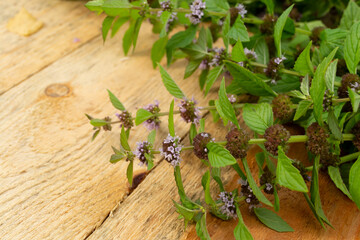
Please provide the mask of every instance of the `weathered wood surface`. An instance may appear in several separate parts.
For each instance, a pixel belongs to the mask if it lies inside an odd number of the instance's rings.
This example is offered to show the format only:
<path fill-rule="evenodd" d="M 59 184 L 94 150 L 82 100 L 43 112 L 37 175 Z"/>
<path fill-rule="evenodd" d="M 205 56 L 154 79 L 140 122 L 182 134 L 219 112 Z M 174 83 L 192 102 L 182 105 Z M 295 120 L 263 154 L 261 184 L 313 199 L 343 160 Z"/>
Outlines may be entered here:
<path fill-rule="evenodd" d="M 101 134 L 95 142 L 90 142 L 91 128 L 83 114 L 87 113 L 99 117 L 116 113 L 108 100 L 106 89 L 111 89 L 124 103 L 129 110 L 135 113 L 137 107 L 150 103 L 155 99 L 159 100 L 165 112 L 171 97 L 161 84 L 158 70 L 153 70 L 149 55 L 152 43 L 156 40 L 148 23 L 141 28 L 137 51 L 128 58 L 122 54 L 120 37 L 111 40 L 103 46 L 100 34 L 101 19 L 90 13 L 79 2 L 49 1 L 5 1 L 0 3 L 3 13 L 0 18 L 0 64 L 2 68 L 0 77 L 0 119 L 0 239 L 111 239 L 196 239 L 193 225 L 183 232 L 183 221 L 178 219 L 170 198 L 179 200 L 173 179 L 173 169 L 163 160 L 129 196 L 125 173 L 127 164 L 123 162 L 113 165 L 107 162 L 112 150 L 110 146 L 119 144 L 118 129 Z M 265 228 L 242 207 L 245 221 L 256 239 L 312 239 L 317 238 L 354 239 L 360 235 L 360 215 L 355 206 L 338 191 L 325 175 L 321 175 L 321 195 L 325 211 L 336 230 L 322 230 L 306 205 L 301 195 L 284 190 L 280 191 L 281 203 L 280 214 L 297 232 L 288 234 L 279 234 Z M 14 15 L 23 6 L 46 24 L 40 31 L 29 38 L 20 37 L 6 31 L 6 20 Z M 203 199 L 200 177 L 206 168 L 190 152 L 183 155 L 182 171 L 185 187 L 190 197 Z M 212 95 L 205 100 L 199 91 L 196 77 L 182 81 L 185 61 L 180 61 L 171 66 L 169 72 L 180 84 L 187 96 L 195 96 L 204 106 Z M 210 216 L 208 220 L 210 233 L 214 239 L 231 239 L 236 220 L 229 224 L 215 219 Z M 147 131 L 140 125 L 132 134 L 131 145 L 135 147 L 135 142 L 145 138 Z M 223 139 L 224 131 L 220 124 L 211 124 L 206 127 L 218 139 Z M 223 174 L 229 190 L 236 185 L 237 179 L 230 169 Z M 186 136 L 188 126 L 176 117 L 177 135 Z M 291 150 L 294 157 L 304 159 L 302 146 L 298 145 Z M 167 133 L 165 117 L 157 137 L 158 143 Z M 254 156 L 256 148 L 249 152 L 249 164 L 255 171 Z M 73 38 L 79 38 L 82 42 L 74 43 Z M 125 32 L 123 27 L 119 36 Z"/>

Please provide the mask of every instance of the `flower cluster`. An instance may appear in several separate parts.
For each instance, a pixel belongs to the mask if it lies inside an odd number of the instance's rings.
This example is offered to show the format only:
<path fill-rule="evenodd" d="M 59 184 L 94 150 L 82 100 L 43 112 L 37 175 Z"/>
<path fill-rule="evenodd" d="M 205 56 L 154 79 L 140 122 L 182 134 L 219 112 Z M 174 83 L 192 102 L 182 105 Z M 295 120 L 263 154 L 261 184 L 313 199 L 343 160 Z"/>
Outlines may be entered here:
<path fill-rule="evenodd" d="M 356 91 L 360 90 L 360 78 L 358 75 L 354 74 L 345 74 L 342 78 L 341 83 L 341 87 L 338 88 L 338 96 L 341 98 L 345 98 L 349 97 L 348 88 L 356 92 Z"/>
<path fill-rule="evenodd" d="M 274 185 L 275 177 L 271 172 L 267 166 L 262 170 L 264 171 L 260 178 L 260 185 L 265 185 L 264 192 L 268 194 L 273 194 L 274 192 Z"/>
<path fill-rule="evenodd" d="M 258 57 L 255 51 L 251 50 L 247 49 L 249 48 L 244 48 L 244 53 L 246 57 L 247 57 L 249 61 L 256 61 Z M 239 65 L 243 67 L 245 66 L 245 63 L 243 62 L 238 62 Z"/>
<path fill-rule="evenodd" d="M 229 100 L 231 104 L 233 104 L 237 102 L 237 96 L 232 94 L 230 95 L 228 95 L 228 100 Z"/>
<path fill-rule="evenodd" d="M 237 217 L 236 213 L 236 209 L 234 196 L 232 192 L 228 192 L 224 191 L 219 194 L 219 199 L 222 203 L 223 205 L 219 208 L 220 212 L 225 215 L 229 218 L 235 218 Z"/>
<path fill-rule="evenodd" d="M 160 149 L 161 155 L 164 156 L 165 160 L 170 163 L 173 167 L 175 167 L 179 165 L 181 161 L 180 154 L 182 149 L 182 145 L 179 144 L 180 140 L 180 137 L 176 136 L 174 137 L 169 134 L 166 139 L 165 138 L 162 145 L 162 149 Z"/>
<path fill-rule="evenodd" d="M 160 6 L 162 10 L 160 11 L 158 11 L 158 17 L 160 17 L 162 13 L 162 12 L 167 11 L 171 13 L 171 14 L 166 24 L 165 28 L 167 32 L 169 31 L 172 25 L 177 19 L 177 12 L 172 12 L 172 6 L 170 2 L 170 0 L 166 1 L 160 2 Z"/>
<path fill-rule="evenodd" d="M 236 158 L 245 158 L 247 154 L 247 152 L 249 145 L 248 143 L 250 139 L 249 135 L 242 129 L 233 128 L 226 136 L 227 143 L 226 144 L 226 149 Z"/>
<path fill-rule="evenodd" d="M 321 26 L 319 27 L 315 27 L 312 31 L 310 38 L 312 41 L 314 45 L 319 46 L 320 44 L 320 36 L 321 32 L 326 28 Z"/>
<path fill-rule="evenodd" d="M 198 124 L 201 118 L 201 116 L 200 109 L 194 105 L 198 104 L 197 103 L 194 99 L 193 97 L 191 100 L 186 99 L 182 100 L 181 101 L 178 105 L 179 107 L 180 114 L 183 119 L 186 123 L 193 123 Z"/>
<path fill-rule="evenodd" d="M 187 17 L 190 19 L 191 23 L 195 25 L 200 23 L 201 21 L 201 19 L 204 15 L 204 10 L 206 7 L 206 3 L 201 0 L 194 0 L 190 6 L 191 12 L 191 14 L 186 14 L 186 18 Z"/>
<path fill-rule="evenodd" d="M 106 120 L 105 121 L 109 122 L 109 123 L 103 126 L 103 130 L 106 131 L 111 131 L 112 129 L 112 127 L 110 123 L 111 122 L 111 118 L 107 116 L 108 117 L 106 117 L 102 120 Z"/>
<path fill-rule="evenodd" d="M 209 67 L 213 67 L 221 65 L 223 60 L 226 59 L 226 52 L 224 48 L 218 48 L 216 47 L 212 49 L 209 51 L 215 53 L 213 57 L 209 63 L 208 62 Z"/>
<path fill-rule="evenodd" d="M 323 127 L 318 124 L 317 122 L 313 123 L 307 128 L 306 133 L 308 137 L 307 143 L 306 143 L 308 151 L 309 151 L 313 154 L 316 155 L 322 154 L 328 152 L 329 148 L 329 144 L 327 140 L 330 136 L 328 128 L 326 125 Z"/>
<path fill-rule="evenodd" d="M 264 69 L 264 74 L 265 72 L 266 76 L 270 78 L 272 84 L 276 84 L 276 82 L 278 79 L 278 71 L 280 70 L 281 66 L 280 64 L 286 59 L 283 55 L 282 57 L 279 57 L 270 59 L 270 60 L 266 69 Z"/>
<path fill-rule="evenodd" d="M 125 110 L 120 114 L 117 113 L 116 115 L 118 118 L 120 122 L 120 127 L 124 126 L 124 128 L 129 129 L 134 126 L 133 120 L 131 114 L 127 111 Z"/>
<path fill-rule="evenodd" d="M 273 15 L 269 14 L 266 14 L 263 18 L 263 24 L 261 24 L 259 28 L 262 33 L 266 35 L 272 35 L 274 31 L 274 27 L 277 20 L 277 17 Z"/>
<path fill-rule="evenodd" d="M 137 148 L 134 154 L 135 154 L 140 161 L 140 165 L 147 165 L 147 160 L 145 154 L 151 155 L 152 144 L 147 141 L 142 141 L 144 142 L 137 142 Z"/>
<path fill-rule="evenodd" d="M 249 185 L 247 181 L 247 180 L 240 179 L 239 182 L 241 185 L 241 196 L 246 197 L 245 202 L 250 205 L 249 206 L 250 211 L 255 207 L 259 206 L 260 203 L 256 196 L 254 195 L 253 191 Z"/>
<path fill-rule="evenodd" d="M 159 103 L 156 99 L 154 104 L 150 104 L 142 108 L 154 114 L 154 116 L 153 116 L 145 121 L 144 123 L 146 127 L 150 130 L 157 129 L 159 126 L 161 122 L 160 117 L 155 115 L 157 114 L 160 112 Z"/>
<path fill-rule="evenodd" d="M 244 5 L 239 3 L 236 7 L 235 7 L 238 12 L 238 16 L 239 15 L 243 18 L 244 18 L 246 13 L 247 13 L 247 10 L 246 10 Z"/>
<path fill-rule="evenodd" d="M 266 129 L 264 136 L 264 137 L 267 141 L 263 144 L 268 152 L 275 156 L 279 155 L 278 154 L 278 146 L 281 146 L 285 152 L 287 151 L 287 147 L 286 143 L 289 139 L 290 138 L 290 134 L 288 130 L 283 126 L 279 124 L 276 124 Z"/>
<path fill-rule="evenodd" d="M 326 90 L 324 94 L 323 103 L 323 109 L 326 113 L 328 111 L 332 108 L 332 104 L 333 94 L 330 90 Z"/>
<path fill-rule="evenodd" d="M 206 146 L 209 142 L 213 141 L 213 140 L 210 133 L 203 132 L 196 135 L 193 140 L 194 152 L 194 153 L 198 158 L 207 160 L 208 158 L 208 150 Z"/>
<path fill-rule="evenodd" d="M 286 122 L 291 120 L 294 113 L 294 108 L 293 110 L 291 106 L 292 104 L 290 97 L 287 95 L 283 94 L 279 94 L 278 96 L 274 98 L 272 102 L 273 108 L 274 117 L 278 119 L 283 122 Z"/>

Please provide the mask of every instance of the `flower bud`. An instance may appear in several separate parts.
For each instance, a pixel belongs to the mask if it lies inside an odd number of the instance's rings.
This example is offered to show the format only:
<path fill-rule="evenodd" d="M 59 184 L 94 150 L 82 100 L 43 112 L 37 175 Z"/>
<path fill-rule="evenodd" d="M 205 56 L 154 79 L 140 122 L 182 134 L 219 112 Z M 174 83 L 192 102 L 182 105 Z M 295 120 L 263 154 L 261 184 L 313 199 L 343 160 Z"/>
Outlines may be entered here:
<path fill-rule="evenodd" d="M 103 129 L 105 131 L 111 131 L 112 129 L 111 123 L 110 125 L 109 123 L 105 125 L 104 124 Z M 108 121 L 106 122 L 111 122 L 111 118 L 107 116 L 108 117 L 106 117 L 102 120 Z"/>
<path fill-rule="evenodd" d="M 283 94 L 279 94 L 276 98 L 274 98 L 272 102 L 273 108 L 274 117 L 278 119 L 283 122 L 286 122 L 291 120 L 293 116 L 294 113 L 294 109 L 291 108 L 292 103 L 290 97 L 287 95 Z"/>
<path fill-rule="evenodd" d="M 264 171 L 260 178 L 260 185 L 265 185 L 264 192 L 268 194 L 273 194 L 274 192 L 274 183 L 275 177 L 271 172 L 267 166 L 262 170 Z"/>
<path fill-rule="evenodd" d="M 290 138 L 290 134 L 288 130 L 283 126 L 279 124 L 276 124 L 266 129 L 264 136 L 264 137 L 267 141 L 263 144 L 268 152 L 275 156 L 279 155 L 278 154 L 278 146 L 281 146 L 285 152 L 287 151 L 287 147 L 286 143 L 289 139 Z"/>
<path fill-rule="evenodd" d="M 306 135 L 308 136 L 308 140 L 306 144 L 308 151 L 315 155 L 318 155 L 329 151 L 329 144 L 327 140 L 330 136 L 329 134 L 328 127 L 326 126 L 322 127 L 316 122 L 314 122 L 308 127 L 306 131 Z"/>
<path fill-rule="evenodd" d="M 212 142 L 211 134 L 209 133 L 203 132 L 196 135 L 193 140 L 194 152 L 194 153 L 198 158 L 207 160 L 208 158 L 208 150 L 206 146 L 211 140 Z"/>
<path fill-rule="evenodd" d="M 241 129 L 233 128 L 226 136 L 227 141 L 226 148 L 232 155 L 235 158 L 245 158 L 247 154 L 248 146 L 248 142 L 250 139 L 249 135 L 243 130 Z"/>
<path fill-rule="evenodd" d="M 349 73 L 344 75 L 343 76 L 341 82 L 341 87 L 338 88 L 338 96 L 341 98 L 345 98 L 349 97 L 348 88 L 348 87 L 354 91 L 356 91 L 360 90 L 360 79 L 358 75 Z"/>
<path fill-rule="evenodd" d="M 165 160 L 170 163 L 173 167 L 175 167 L 179 165 L 181 161 L 180 154 L 182 149 L 182 145 L 179 144 L 180 140 L 180 137 L 177 136 L 173 137 L 169 134 L 166 139 L 164 139 L 161 151 L 161 155 L 164 156 Z"/>
<path fill-rule="evenodd" d="M 133 120 L 131 115 L 128 111 L 124 110 L 121 114 L 116 114 L 116 115 L 121 123 L 120 122 L 120 127 L 124 126 L 125 129 L 129 129 L 134 126 Z"/>
<path fill-rule="evenodd" d="M 321 32 L 325 29 L 325 27 L 321 27 L 322 26 L 318 27 L 315 27 L 312 31 L 312 35 L 311 33 L 310 39 L 312 40 L 313 44 L 314 45 L 319 46 L 320 44 L 320 36 Z"/>

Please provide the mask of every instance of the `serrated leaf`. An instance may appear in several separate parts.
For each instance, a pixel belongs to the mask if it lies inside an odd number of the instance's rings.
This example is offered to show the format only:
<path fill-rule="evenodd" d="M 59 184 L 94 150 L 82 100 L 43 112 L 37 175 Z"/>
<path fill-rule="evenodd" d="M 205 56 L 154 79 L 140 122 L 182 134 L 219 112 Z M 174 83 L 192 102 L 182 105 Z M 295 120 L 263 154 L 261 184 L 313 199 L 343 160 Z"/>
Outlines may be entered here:
<path fill-rule="evenodd" d="M 225 87 L 225 81 L 223 77 L 220 87 L 219 92 L 219 103 L 223 113 L 227 119 L 228 120 L 232 122 L 239 130 L 240 128 L 240 126 L 236 117 L 236 115 L 234 109 L 227 96 L 226 90 Z"/>
<path fill-rule="evenodd" d="M 276 180 L 280 185 L 295 191 L 304 192 L 308 192 L 308 190 L 303 178 L 300 173 L 300 172 L 297 168 L 292 165 L 292 161 L 288 158 L 280 146 L 278 149 L 278 162 L 276 172 Z"/>
<path fill-rule="evenodd" d="M 234 46 L 231 53 L 231 57 L 233 61 L 238 62 L 246 61 L 247 59 L 247 58 L 244 52 L 243 46 L 240 40 L 238 40 Z"/>
<path fill-rule="evenodd" d="M 215 106 L 218 114 L 222 120 L 225 127 L 226 125 L 227 127 L 228 121 L 225 115 L 222 111 L 222 109 L 220 105 L 219 100 L 215 100 Z"/>
<path fill-rule="evenodd" d="M 243 42 L 246 42 L 250 40 L 249 38 L 247 29 L 244 24 L 240 15 L 239 14 L 235 22 L 231 28 L 230 29 L 228 33 L 229 38 L 235 40 L 239 40 Z"/>
<path fill-rule="evenodd" d="M 116 16 L 120 15 L 123 11 L 125 9 L 131 8 L 133 6 L 127 1 L 129 0 L 106 0 L 102 6 L 103 9 L 107 15 L 112 16 Z"/>
<path fill-rule="evenodd" d="M 328 125 L 334 137 L 338 140 L 342 140 L 342 132 L 339 126 L 339 123 L 337 117 L 335 115 L 333 110 L 331 109 L 330 108 L 328 115 L 328 120 L 327 118 Z"/>
<path fill-rule="evenodd" d="M 212 198 L 210 192 L 210 172 L 208 171 L 206 171 L 202 178 L 201 182 L 204 190 L 205 196 L 205 200 L 206 204 L 210 205 L 214 205 L 215 203 L 215 202 Z"/>
<path fill-rule="evenodd" d="M 334 86 L 336 75 L 338 59 L 337 59 L 332 62 L 331 62 L 326 71 L 325 76 L 325 81 L 327 89 L 328 89 L 333 92 L 334 92 Z"/>
<path fill-rule="evenodd" d="M 294 69 L 298 72 L 304 76 L 307 74 L 313 74 L 314 70 L 312 63 L 310 59 L 310 51 L 312 43 L 311 40 L 305 49 L 304 49 L 297 59 L 294 66 Z"/>
<path fill-rule="evenodd" d="M 132 159 L 129 163 L 129 164 L 127 168 L 127 178 L 130 186 L 132 186 L 133 180 L 133 162 Z"/>
<path fill-rule="evenodd" d="M 229 35 L 228 35 L 230 28 L 230 14 L 227 14 L 224 22 L 222 30 L 222 35 L 224 36 L 222 36 L 225 48 L 226 48 L 226 52 L 228 50 L 229 42 Z"/>
<path fill-rule="evenodd" d="M 292 90 L 292 91 L 288 93 L 288 95 L 293 97 L 301 99 L 306 100 L 307 98 L 303 93 L 297 90 Z"/>
<path fill-rule="evenodd" d="M 252 189 L 255 196 L 257 197 L 259 201 L 271 207 L 273 207 L 272 203 L 266 198 L 259 188 L 254 180 L 247 162 L 246 158 L 245 157 L 242 161 L 246 174 L 248 183 L 251 188 Z"/>
<path fill-rule="evenodd" d="M 114 17 L 108 16 L 103 20 L 102 27 L 102 33 L 103 41 L 105 42 L 109 31 L 111 27 L 114 20 Z"/>
<path fill-rule="evenodd" d="M 88 2 L 84 5 L 91 11 L 94 11 L 98 13 L 99 14 L 103 11 L 102 6 L 104 2 L 104 0 L 93 0 Z"/>
<path fill-rule="evenodd" d="M 290 13 L 294 5 L 292 5 L 286 9 L 280 16 L 277 21 L 274 28 L 274 40 L 275 46 L 277 50 L 277 54 L 280 58 L 282 56 L 281 47 L 281 42 L 282 34 L 285 24 Z"/>
<path fill-rule="evenodd" d="M 100 131 L 100 129 L 99 129 L 95 131 L 92 137 L 92 140 L 90 141 L 94 141 L 95 139 L 98 135 Z"/>
<path fill-rule="evenodd" d="M 127 55 L 129 51 L 133 41 L 133 37 L 134 29 L 135 26 L 132 22 L 129 27 L 127 31 L 125 33 L 122 40 L 123 51 L 125 55 Z"/>
<path fill-rule="evenodd" d="M 222 146 L 218 144 L 211 142 L 209 142 L 206 146 L 209 152 L 208 155 L 209 161 L 212 167 L 223 167 L 235 164 L 237 163 L 236 159 L 231 155 L 229 151 Z"/>
<path fill-rule="evenodd" d="M 312 104 L 312 101 L 310 100 L 303 100 L 301 101 L 300 101 L 297 107 L 297 109 L 293 120 L 295 121 L 299 119 L 301 117 L 306 114 L 307 111 Z"/>
<path fill-rule="evenodd" d="M 156 130 L 155 129 L 151 131 L 148 136 L 147 139 L 148 142 L 153 145 L 155 142 L 156 134 Z"/>
<path fill-rule="evenodd" d="M 339 167 L 328 166 L 328 173 L 330 177 L 337 187 L 338 188 L 346 195 L 351 199 L 352 199 L 352 197 L 343 180 L 341 176 Z"/>
<path fill-rule="evenodd" d="M 225 191 L 222 180 L 221 179 L 221 169 L 219 168 L 212 168 L 211 171 L 211 175 L 214 180 L 218 183 L 220 189 L 220 193 L 221 192 Z"/>
<path fill-rule="evenodd" d="M 161 38 L 165 37 L 167 33 L 166 28 L 167 23 L 172 13 L 168 11 L 164 11 L 161 13 L 160 20 L 163 26 L 160 33 L 159 37 Z"/>
<path fill-rule="evenodd" d="M 173 99 L 170 105 L 169 113 L 168 118 L 168 124 L 169 134 L 173 137 L 175 137 L 174 120 L 173 112 L 174 106 L 174 101 Z"/>
<path fill-rule="evenodd" d="M 191 209 L 189 209 L 179 204 L 173 200 L 173 202 L 176 208 L 177 212 L 183 216 L 184 218 L 185 219 L 189 221 L 192 220 L 195 214 L 195 212 Z"/>
<path fill-rule="evenodd" d="M 206 224 L 206 212 L 196 224 L 196 226 L 195 226 L 198 237 L 202 240 L 210 240 L 210 236 L 207 229 Z"/>
<path fill-rule="evenodd" d="M 193 144 L 193 139 L 197 134 L 196 125 L 193 123 L 191 123 L 189 135 L 189 139 L 191 144 Z"/>
<path fill-rule="evenodd" d="M 359 209 L 360 209 L 360 157 L 358 157 L 358 158 L 354 164 L 352 166 L 350 170 L 349 179 L 349 189 L 354 202 L 355 202 Z"/>
<path fill-rule="evenodd" d="M 129 17 L 120 17 L 114 22 L 111 32 L 111 37 L 114 37 L 115 35 L 119 30 L 123 24 L 129 20 Z"/>
<path fill-rule="evenodd" d="M 153 45 L 153 46 L 151 50 L 151 58 L 153 65 L 154 68 L 156 68 L 158 62 L 160 62 L 163 57 L 165 53 L 165 47 L 167 43 L 168 39 L 166 35 L 165 37 L 158 39 Z"/>
<path fill-rule="evenodd" d="M 261 0 L 261 2 L 263 2 L 266 6 L 268 13 L 272 15 L 274 14 L 274 4 L 273 0 Z"/>
<path fill-rule="evenodd" d="M 263 64 L 268 64 L 269 60 L 269 50 L 264 37 L 260 37 L 262 38 L 258 38 L 255 43 L 253 48 L 257 55 L 257 57 L 256 61 Z"/>
<path fill-rule="evenodd" d="M 227 13 L 230 7 L 227 1 L 225 0 L 205 0 L 206 4 L 206 10 L 211 11 L 222 13 Z"/>
<path fill-rule="evenodd" d="M 111 163 L 115 163 L 125 158 L 126 156 L 123 154 L 122 154 L 118 153 L 120 154 L 115 154 L 111 155 L 110 162 Z"/>
<path fill-rule="evenodd" d="M 108 122 L 106 120 L 100 119 L 96 119 L 94 118 L 90 120 L 90 124 L 94 126 L 94 127 L 98 127 L 105 126 Z"/>
<path fill-rule="evenodd" d="M 117 109 L 123 111 L 125 111 L 125 107 L 124 106 L 116 96 L 109 90 L 107 90 L 109 95 L 110 100 L 113 106 Z"/>
<path fill-rule="evenodd" d="M 346 62 L 346 64 L 350 73 L 355 74 L 356 74 L 357 70 L 357 65 L 359 64 L 360 58 L 360 22 L 357 22 L 351 27 L 350 32 L 347 36 L 345 42 L 344 54 L 344 58 Z"/>
<path fill-rule="evenodd" d="M 122 147 L 127 151 L 131 151 L 131 149 L 129 145 L 127 136 L 123 125 L 122 126 L 120 137 L 120 142 Z"/>
<path fill-rule="evenodd" d="M 338 57 L 343 58 L 344 54 L 344 43 L 345 39 L 348 34 L 348 31 L 342 29 L 336 28 L 338 29 L 326 29 L 321 32 L 320 36 L 321 44 L 320 42 L 320 47 L 319 49 L 322 56 L 326 56 L 334 49 L 338 47 L 339 48 L 337 54 Z"/>
<path fill-rule="evenodd" d="M 210 70 L 206 69 L 202 71 L 199 77 L 199 85 L 201 90 L 203 90 L 205 85 L 206 81 L 209 71 Z"/>
<path fill-rule="evenodd" d="M 187 66 L 186 67 L 185 71 L 184 78 L 185 79 L 191 76 L 198 68 L 202 60 L 200 59 L 198 60 L 190 60 Z"/>
<path fill-rule="evenodd" d="M 353 25 L 353 24 L 359 20 L 360 20 L 360 9 L 358 5 L 352 0 L 350 1 L 349 1 L 348 5 L 343 14 L 340 23 L 340 28 L 346 29 L 349 30 Z"/>
<path fill-rule="evenodd" d="M 212 86 L 215 82 L 219 76 L 222 72 L 224 67 L 224 65 L 220 65 L 220 66 L 215 67 L 209 71 L 208 75 L 207 75 L 205 91 L 205 95 L 207 95 L 210 90 Z"/>
<path fill-rule="evenodd" d="M 358 94 L 354 91 L 348 87 L 348 90 L 349 96 L 353 110 L 353 112 L 357 113 L 356 112 L 358 111 L 360 103 L 360 95 Z"/>
<path fill-rule="evenodd" d="M 144 109 L 140 108 L 140 110 L 139 108 L 136 114 L 135 122 L 136 126 L 140 125 L 142 123 L 152 117 L 153 115 L 152 113 Z"/>
<path fill-rule="evenodd" d="M 294 230 L 293 228 L 286 223 L 283 219 L 273 212 L 265 208 L 254 208 L 254 212 L 255 214 L 262 223 L 271 229 L 272 229 L 278 232 L 293 232 Z"/>
<path fill-rule="evenodd" d="M 306 75 L 303 79 L 301 83 L 300 89 L 303 94 L 307 96 L 309 96 L 310 95 L 309 90 L 309 75 Z"/>
<path fill-rule="evenodd" d="M 250 232 L 246 226 L 243 220 L 239 207 L 236 204 L 236 211 L 238 219 L 238 223 L 234 230 L 234 236 L 236 240 L 253 240 L 253 238 Z"/>
<path fill-rule="evenodd" d="M 181 176 L 180 167 L 178 166 L 176 166 L 174 170 L 174 175 L 176 184 L 178 189 L 178 193 L 182 204 L 186 207 L 192 209 L 193 205 L 193 204 L 187 196 L 186 196 Z"/>
<path fill-rule="evenodd" d="M 252 130 L 259 134 L 263 135 L 265 132 L 265 130 L 273 124 L 273 114 L 271 106 L 267 103 L 262 103 L 254 105 L 255 104 L 248 104 L 247 102 L 243 108 L 243 118 L 247 126 Z"/>
<path fill-rule="evenodd" d="M 159 64 L 158 64 L 163 82 L 164 85 L 170 94 L 179 99 L 184 99 L 186 98 L 185 95 L 175 82 L 163 67 Z"/>
<path fill-rule="evenodd" d="M 268 85 L 261 79 L 256 75 L 248 70 L 235 63 L 227 61 L 225 61 L 226 67 L 234 78 L 234 81 L 236 81 L 240 87 L 241 87 L 246 91 L 251 94 L 258 96 L 270 96 L 268 95 L 276 96 L 277 94 L 273 91 L 269 85 Z"/>

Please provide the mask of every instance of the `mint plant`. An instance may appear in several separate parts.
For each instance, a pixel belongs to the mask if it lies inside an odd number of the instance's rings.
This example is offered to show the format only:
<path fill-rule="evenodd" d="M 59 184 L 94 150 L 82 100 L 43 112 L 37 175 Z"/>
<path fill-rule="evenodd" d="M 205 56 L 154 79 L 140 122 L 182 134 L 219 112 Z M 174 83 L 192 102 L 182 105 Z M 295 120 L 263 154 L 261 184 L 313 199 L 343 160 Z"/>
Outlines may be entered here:
<path fill-rule="evenodd" d="M 357 71 L 360 59 L 360 7 L 353 1 L 326 1 L 315 10 L 309 1 L 296 1 L 296 5 L 284 5 L 274 1 L 250 1 L 246 4 L 223 0 L 186 0 L 152 1 L 96 0 L 85 4 L 90 10 L 107 14 L 102 27 L 104 42 L 110 32 L 113 37 L 125 22 L 129 22 L 129 27 L 123 37 L 123 49 L 125 54 L 136 47 L 141 24 L 147 19 L 153 26 L 153 32 L 160 35 L 150 51 L 154 68 L 159 67 L 163 85 L 174 98 L 166 112 L 162 111 L 158 102 L 139 108 L 134 116 L 109 89 L 109 99 L 118 112 L 116 122 L 109 117 L 96 118 L 86 115 L 94 129 L 93 141 L 101 131 L 113 131 L 116 124 L 120 126 L 120 149 L 113 147 L 114 152 L 109 162 L 128 161 L 127 178 L 132 185 L 133 165 L 137 160 L 150 171 L 155 165 L 155 155 L 160 155 L 174 168 L 174 176 L 180 198 L 180 203 L 174 202 L 176 210 L 185 222 L 185 226 L 190 222 L 196 222 L 196 231 L 200 239 L 211 239 L 206 227 L 206 215 L 210 213 L 223 220 L 238 218 L 238 224 L 234 230 L 235 239 L 253 239 L 244 223 L 239 206 L 243 204 L 266 226 L 278 232 L 288 232 L 294 230 L 275 213 L 280 209 L 279 189 L 284 188 L 301 192 L 320 225 L 324 227 L 331 224 L 322 208 L 319 190 L 319 173 L 328 174 L 337 188 L 360 207 L 360 111 L 360 79 Z M 211 100 L 207 106 L 198 106 L 197 101 L 187 96 L 176 82 L 159 63 L 166 54 L 167 65 L 181 58 L 188 60 L 184 75 L 186 79 L 199 70 L 199 90 L 207 95 L 217 81 L 221 81 L 217 98 Z M 182 184 L 180 167 L 182 163 L 181 154 L 185 151 L 192 151 L 208 169 L 203 176 L 201 182 L 204 192 L 204 199 L 189 199 Z M 308 166 L 287 156 L 289 143 L 305 143 L 312 166 Z M 228 133 L 221 139 L 214 139 L 203 117 L 205 112 L 210 112 L 214 122 L 222 121 Z M 239 187 L 227 190 L 222 181 L 221 169 L 230 165 L 239 177 Z M 140 141 L 134 150 L 127 141 L 131 136 L 131 130 L 142 123 L 150 130 L 149 135 Z M 174 119 L 178 114 L 189 126 L 190 146 L 185 146 L 177 134 Z M 263 151 L 255 155 L 260 176 L 253 176 L 246 157 L 249 145 L 258 145 Z M 168 136 L 162 140 L 161 146 L 154 146 L 157 130 L 165 125 L 163 117 L 167 117 Z M 304 128 L 306 135 L 291 135 L 285 124 L 295 124 Z M 255 102 L 238 102 L 241 95 L 250 95 L 256 98 Z M 214 180 L 218 187 L 215 194 L 209 185 Z M 349 174 L 342 173 L 345 162 L 350 168 Z M 223 47 L 212 46 L 218 39 L 222 39 Z M 239 119 L 243 120 L 250 132 L 241 127 Z M 270 201 L 266 195 L 274 195 L 274 201 Z M 264 205 L 271 207 L 274 211 L 261 207 Z M 310 189 L 306 183 L 310 181 Z"/>

